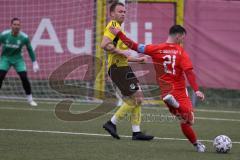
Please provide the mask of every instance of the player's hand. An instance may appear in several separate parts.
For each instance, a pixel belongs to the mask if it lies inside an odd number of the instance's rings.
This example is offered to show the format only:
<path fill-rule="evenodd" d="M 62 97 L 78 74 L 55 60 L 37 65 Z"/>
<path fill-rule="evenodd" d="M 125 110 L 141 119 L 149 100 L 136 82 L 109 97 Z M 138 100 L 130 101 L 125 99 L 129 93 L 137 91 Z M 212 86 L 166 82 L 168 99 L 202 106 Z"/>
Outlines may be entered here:
<path fill-rule="evenodd" d="M 112 26 L 109 28 L 109 29 L 112 34 L 117 35 L 120 31 L 121 30 Z"/>
<path fill-rule="evenodd" d="M 132 55 L 131 54 L 129 51 L 130 50 L 119 50 L 121 51 L 121 55 L 125 56 L 127 58 Z"/>
<path fill-rule="evenodd" d="M 33 64 L 33 70 L 36 74 L 37 70 L 38 72 L 39 70 L 40 69 L 37 61 L 34 61 Z"/>
<path fill-rule="evenodd" d="M 203 101 L 205 98 L 204 94 L 200 91 L 196 91 L 195 93 L 198 98 Z"/>
<path fill-rule="evenodd" d="M 139 63 L 142 63 L 143 64 L 147 62 L 148 58 L 146 56 L 143 56 L 138 58 L 139 59 Z"/>

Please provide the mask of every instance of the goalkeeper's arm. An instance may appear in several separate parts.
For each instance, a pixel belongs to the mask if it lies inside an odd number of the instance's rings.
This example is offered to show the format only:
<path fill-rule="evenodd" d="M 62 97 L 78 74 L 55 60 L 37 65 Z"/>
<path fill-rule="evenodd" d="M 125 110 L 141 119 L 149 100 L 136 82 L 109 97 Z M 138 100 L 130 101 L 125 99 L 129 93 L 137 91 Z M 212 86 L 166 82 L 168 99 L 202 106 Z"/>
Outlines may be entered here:
<path fill-rule="evenodd" d="M 39 67 L 38 63 L 36 59 L 36 56 L 33 50 L 29 39 L 27 37 L 26 49 L 27 47 L 28 52 L 33 64 L 33 71 L 35 72 L 39 71 L 40 68 Z"/>
<path fill-rule="evenodd" d="M 31 45 L 29 38 L 27 38 L 26 47 L 29 55 L 32 61 L 32 62 L 36 61 L 36 57 Z"/>

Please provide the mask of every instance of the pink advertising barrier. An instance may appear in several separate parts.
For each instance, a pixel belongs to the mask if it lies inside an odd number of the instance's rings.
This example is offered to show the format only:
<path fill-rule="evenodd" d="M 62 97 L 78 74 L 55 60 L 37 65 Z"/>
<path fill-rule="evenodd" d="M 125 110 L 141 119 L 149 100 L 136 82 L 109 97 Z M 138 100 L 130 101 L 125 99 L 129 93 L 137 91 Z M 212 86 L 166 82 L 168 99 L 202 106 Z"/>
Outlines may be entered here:
<path fill-rule="evenodd" d="M 29 35 L 36 52 L 42 70 L 36 74 L 32 72 L 30 60 L 25 52 L 25 57 L 31 78 L 42 79 L 47 79 L 50 73 L 63 63 L 76 56 L 86 54 L 94 56 L 95 47 L 100 47 L 94 44 L 95 37 L 94 33 L 96 28 L 95 23 L 95 14 L 94 1 L 76 0 L 70 0 L 61 3 L 57 0 L 48 1 L 46 0 L 39 1 L 29 0 L 4 0 L 0 6 L 1 19 L 0 30 L 3 30 L 9 27 L 9 22 L 12 17 L 19 17 L 22 21 L 22 30 Z M 240 54 L 237 47 L 240 41 L 239 32 L 240 20 L 237 15 L 240 15 L 240 3 L 236 1 L 202 0 L 185 0 L 184 21 L 184 25 L 187 30 L 187 36 L 184 45 L 192 60 L 199 84 L 204 87 L 219 88 L 240 89 L 240 81 L 239 77 L 240 69 L 238 62 L 240 61 Z M 167 37 L 169 27 L 175 23 L 175 7 L 173 3 L 139 3 L 137 6 L 138 13 L 135 21 L 125 25 L 125 28 L 129 36 L 135 40 L 142 43 L 160 43 L 165 41 Z M 147 67 L 143 65 L 133 65 L 138 70 L 150 70 L 149 74 L 140 78 L 143 83 L 151 84 L 155 83 L 155 72 L 151 66 Z M 11 70 L 8 75 L 14 77 L 17 75 Z M 71 77 L 77 79 L 79 75 L 72 73 Z M 89 67 L 92 68 L 92 63 L 90 62 Z M 52 41 L 41 41 L 43 39 Z"/>

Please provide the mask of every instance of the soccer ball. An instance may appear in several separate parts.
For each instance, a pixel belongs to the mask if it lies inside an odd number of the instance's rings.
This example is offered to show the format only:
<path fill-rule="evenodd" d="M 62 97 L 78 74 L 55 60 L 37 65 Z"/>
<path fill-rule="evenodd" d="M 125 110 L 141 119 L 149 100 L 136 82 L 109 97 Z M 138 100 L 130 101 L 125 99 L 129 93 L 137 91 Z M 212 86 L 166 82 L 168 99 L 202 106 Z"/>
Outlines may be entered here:
<path fill-rule="evenodd" d="M 213 142 L 213 146 L 217 153 L 227 153 L 231 150 L 232 146 L 232 142 L 230 138 L 228 136 L 224 135 L 220 135 L 216 137 Z"/>

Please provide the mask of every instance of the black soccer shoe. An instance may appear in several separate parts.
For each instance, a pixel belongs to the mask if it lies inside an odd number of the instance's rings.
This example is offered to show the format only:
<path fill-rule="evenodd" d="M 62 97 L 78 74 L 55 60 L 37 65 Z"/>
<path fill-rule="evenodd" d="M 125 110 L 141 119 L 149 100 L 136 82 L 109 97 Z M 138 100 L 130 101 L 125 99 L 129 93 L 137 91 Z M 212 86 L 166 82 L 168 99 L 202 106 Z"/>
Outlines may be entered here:
<path fill-rule="evenodd" d="M 145 133 L 139 132 L 133 132 L 132 139 L 133 140 L 148 141 L 152 140 L 154 137 L 154 136 L 143 134 Z"/>
<path fill-rule="evenodd" d="M 120 139 L 119 135 L 117 133 L 116 125 L 114 125 L 111 121 L 107 121 L 103 126 L 103 127 L 112 137 L 116 139 Z"/>

